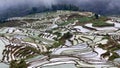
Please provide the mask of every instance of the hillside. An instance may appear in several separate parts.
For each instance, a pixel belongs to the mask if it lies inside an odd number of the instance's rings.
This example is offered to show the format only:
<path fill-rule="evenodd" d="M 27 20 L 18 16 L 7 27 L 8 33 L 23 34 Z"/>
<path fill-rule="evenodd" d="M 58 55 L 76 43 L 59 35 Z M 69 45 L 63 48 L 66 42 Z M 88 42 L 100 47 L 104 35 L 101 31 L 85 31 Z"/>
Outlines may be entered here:
<path fill-rule="evenodd" d="M 69 11 L 63 10 L 57 10 L 59 11 L 39 13 L 29 15 L 22 17 L 16 17 L 8 18 L 4 24 L 3 22 L 0 26 L 0 55 L 0 67 L 3 66 L 3 62 L 4 64 L 5 62 L 4 67 L 9 68 L 7 67 L 14 68 L 68 68 L 66 67 L 73 68 L 89 68 L 87 67 L 93 68 L 97 68 L 108 67 L 108 68 L 112 67 L 119 68 L 120 66 L 120 33 L 120 18 L 118 17 L 108 17 L 99 15 L 92 12 Z"/>

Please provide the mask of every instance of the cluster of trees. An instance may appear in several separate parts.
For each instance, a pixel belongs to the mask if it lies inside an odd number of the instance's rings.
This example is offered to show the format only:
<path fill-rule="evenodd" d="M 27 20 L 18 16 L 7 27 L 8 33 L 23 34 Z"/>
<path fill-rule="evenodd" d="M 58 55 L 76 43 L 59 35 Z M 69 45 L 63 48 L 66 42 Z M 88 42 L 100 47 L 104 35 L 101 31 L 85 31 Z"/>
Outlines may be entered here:
<path fill-rule="evenodd" d="M 66 10 L 79 11 L 80 10 L 79 7 L 78 7 L 74 5 L 69 4 L 69 5 L 64 4 L 61 4 L 57 5 L 52 5 L 52 9 L 53 11 L 56 10 Z"/>
<path fill-rule="evenodd" d="M 33 13 L 45 12 L 50 11 L 63 10 L 69 10 L 76 11 L 80 11 L 79 7 L 75 6 L 76 5 L 67 4 L 69 5 L 63 4 L 58 4 L 56 5 L 52 5 L 51 8 L 46 7 L 40 8 L 36 7 L 32 7 L 30 14 Z"/>

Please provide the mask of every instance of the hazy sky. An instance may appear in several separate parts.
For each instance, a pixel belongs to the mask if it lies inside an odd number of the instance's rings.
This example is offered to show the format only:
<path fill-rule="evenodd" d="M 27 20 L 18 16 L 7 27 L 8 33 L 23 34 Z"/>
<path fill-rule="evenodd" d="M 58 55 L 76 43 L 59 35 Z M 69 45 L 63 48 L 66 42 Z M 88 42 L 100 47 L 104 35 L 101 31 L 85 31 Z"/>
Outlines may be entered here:
<path fill-rule="evenodd" d="M 120 5 L 120 0 L 0 0 L 0 10 L 1 10 L 14 7 L 19 5 L 23 5 L 23 4 L 27 6 L 34 6 L 41 5 L 50 6 L 51 4 L 64 3 L 68 4 L 69 3 L 79 6 L 82 5 L 86 5 L 90 4 L 91 6 L 95 4 L 96 4 L 96 7 L 98 3 L 105 3 L 103 2 L 107 3 L 105 4 L 108 8 L 112 9 L 110 8 L 119 7 L 120 7 L 119 3 Z"/>
<path fill-rule="evenodd" d="M 21 5 L 31 6 L 44 5 L 48 6 L 55 3 L 55 0 L 0 0 L 0 8 L 1 10 L 10 8 L 15 7 Z"/>

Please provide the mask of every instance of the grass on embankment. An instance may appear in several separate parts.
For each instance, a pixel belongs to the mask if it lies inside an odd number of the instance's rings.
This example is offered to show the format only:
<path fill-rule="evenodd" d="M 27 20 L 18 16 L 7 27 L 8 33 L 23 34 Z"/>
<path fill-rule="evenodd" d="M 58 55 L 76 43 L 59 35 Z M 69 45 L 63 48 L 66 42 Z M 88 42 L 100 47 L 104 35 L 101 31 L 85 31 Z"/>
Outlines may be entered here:
<path fill-rule="evenodd" d="M 60 24 L 60 26 L 67 25 L 70 23 L 74 23 L 77 19 L 79 21 L 75 24 L 78 25 L 80 25 L 81 26 L 87 23 L 93 23 L 93 25 L 91 26 L 96 27 L 101 27 L 110 26 L 114 26 L 114 24 L 110 24 L 105 22 L 110 19 L 106 18 L 108 17 L 102 16 L 97 19 L 93 16 L 91 17 L 79 16 L 81 17 L 75 17 L 66 21 L 66 22 Z"/>

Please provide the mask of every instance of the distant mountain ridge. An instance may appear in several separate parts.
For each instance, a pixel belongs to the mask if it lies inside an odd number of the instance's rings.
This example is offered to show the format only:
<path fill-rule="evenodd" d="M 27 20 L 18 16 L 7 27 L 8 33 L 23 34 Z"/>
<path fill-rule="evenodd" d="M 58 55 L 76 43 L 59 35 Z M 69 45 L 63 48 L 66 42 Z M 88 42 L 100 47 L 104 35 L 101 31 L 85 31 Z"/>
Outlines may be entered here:
<path fill-rule="evenodd" d="M 74 6 L 76 5 L 66 4 L 55 4 L 57 5 L 53 5 L 50 7 L 41 6 L 35 7 L 24 7 L 24 5 L 20 8 L 18 7 L 14 8 L 10 8 L 6 11 L 1 14 L 0 15 L 0 21 L 2 22 L 6 19 L 12 17 L 16 17 L 25 16 L 31 14 L 45 12 L 53 11 L 60 10 L 65 10 L 80 11 L 89 11 L 104 15 L 120 15 L 119 12 L 120 11 L 116 11 L 114 10 L 118 8 L 115 8 L 110 11 L 109 11 L 104 8 L 108 8 L 103 6 L 105 5 L 101 6 L 98 6 L 100 8 L 96 8 L 98 7 L 96 6 L 95 6 L 91 8 L 91 6 L 89 7 L 84 6 L 80 7 Z"/>
<path fill-rule="evenodd" d="M 0 15 L 0 20 L 1 22 L 8 18 L 13 17 L 25 16 L 31 14 L 45 12 L 53 11 L 60 10 L 69 10 L 76 11 L 80 11 L 79 7 L 72 5 L 61 4 L 57 5 L 52 5 L 51 8 L 50 8 L 43 6 L 35 7 L 27 8 L 23 7 L 25 8 L 15 8 L 11 9 L 13 8 L 7 10 L 9 11 L 5 12 L 3 12 L 5 13 Z"/>

